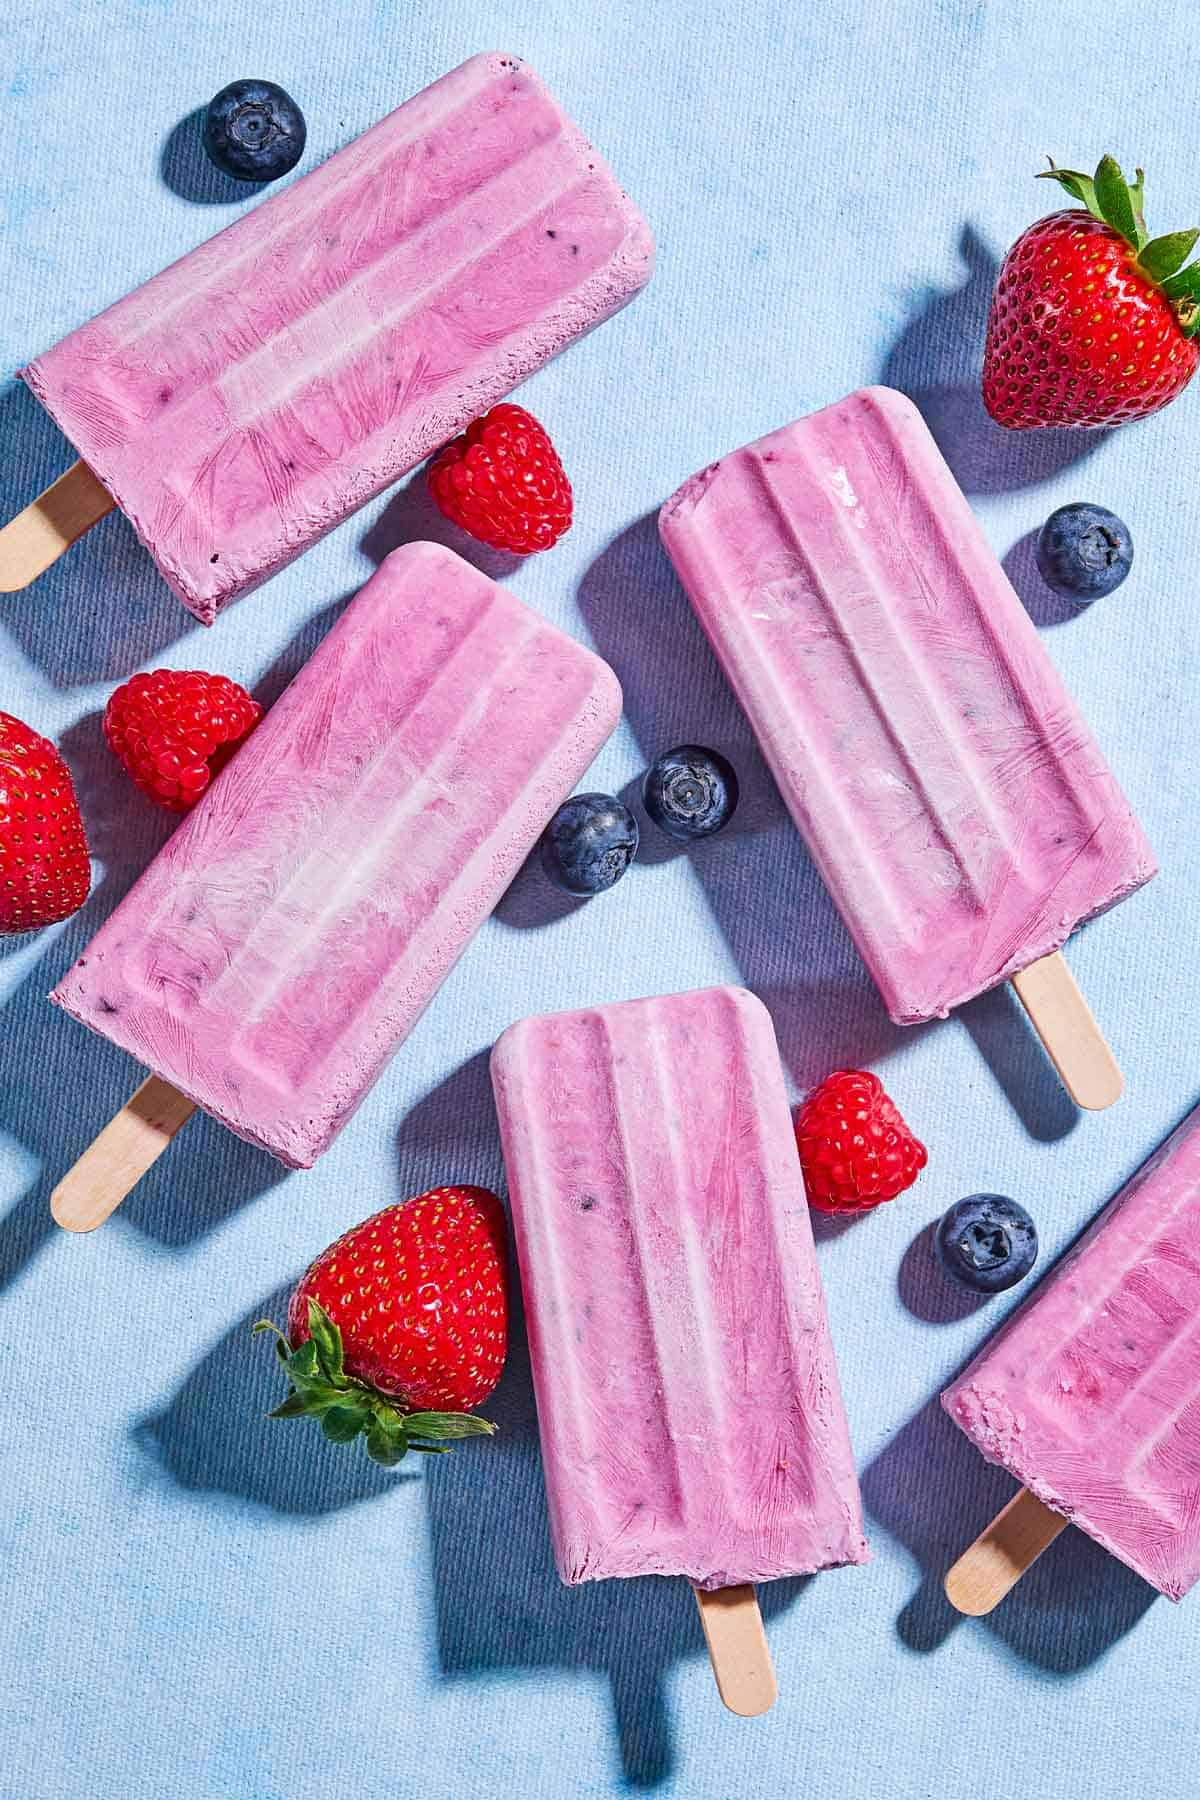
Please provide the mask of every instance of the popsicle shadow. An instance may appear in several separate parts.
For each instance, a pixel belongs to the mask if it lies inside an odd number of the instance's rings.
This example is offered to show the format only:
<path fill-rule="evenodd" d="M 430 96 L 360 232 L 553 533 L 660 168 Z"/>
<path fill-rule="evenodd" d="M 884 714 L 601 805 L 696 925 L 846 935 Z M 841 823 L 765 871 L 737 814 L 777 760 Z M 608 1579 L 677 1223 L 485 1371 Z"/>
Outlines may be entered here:
<path fill-rule="evenodd" d="M 921 1571 L 921 1583 L 896 1620 L 896 1632 L 909 1649 L 922 1653 L 935 1652 L 964 1621 L 946 1599 L 942 1584 L 947 1570 L 1017 1490 L 1013 1477 L 983 1460 L 934 1399 L 916 1413 L 865 1471 L 861 1482 L 868 1514 L 911 1552 Z M 1090 1666 L 1135 1625 L 1156 1596 L 1153 1589 L 1079 1530 L 1068 1529 L 982 1623 L 1021 1659 L 1057 1674 L 1073 1674 Z"/>
<path fill-rule="evenodd" d="M 194 627 L 195 622 L 166 586 L 124 516 L 115 508 L 30 586 L 15 593 L 0 594 L 0 622 L 25 654 L 58 689 L 119 678 Z M 0 463 L 0 524 L 13 518 L 76 461 L 76 452 L 24 384 L 14 378 L 0 386 L 0 441 L 5 447 Z"/>
<path fill-rule="evenodd" d="M 994 423 L 983 404 L 980 380 L 988 308 L 999 270 L 997 258 L 970 222 L 963 224 L 958 247 L 965 271 L 962 285 L 951 291 L 927 290 L 917 297 L 912 316 L 883 361 L 877 379 L 908 394 L 918 405 L 955 476 L 967 494 L 989 494 L 1036 486 L 1090 455 L 1104 439 L 1104 432 L 1059 430 L 1010 431 Z"/>
<path fill-rule="evenodd" d="M 495 580 L 502 581 L 521 565 L 522 557 L 492 549 L 456 526 L 440 511 L 430 492 L 423 465 L 394 491 L 361 540 L 361 549 L 377 566 L 393 550 L 403 544 L 420 541 L 437 543 L 451 549 Z"/>
<path fill-rule="evenodd" d="M 1080 1114 L 1064 1088 L 1009 984 L 1003 983 L 957 1009 L 954 1016 L 963 1025 L 1030 1136 L 1041 1143 L 1059 1141 L 1079 1126 Z"/>
<path fill-rule="evenodd" d="M 206 106 L 197 108 L 179 120 L 163 140 L 159 160 L 159 172 L 164 184 L 179 197 L 194 204 L 242 204 L 268 191 L 275 185 L 238 181 L 219 170 L 206 154 L 203 144 L 203 125 L 207 110 Z"/>
<path fill-rule="evenodd" d="M 486 1411 L 500 1426 L 496 1440 L 471 1460 L 447 1457 L 425 1485 L 437 1594 L 438 1648 L 445 1675 L 459 1680 L 511 1667 L 604 1672 L 610 1679 L 617 1742 L 626 1786 L 646 1791 L 668 1780 L 677 1762 L 664 1683 L 677 1659 L 705 1655 L 694 1598 L 686 1582 L 655 1577 L 591 1582 L 569 1589 L 560 1584 L 551 1552 L 527 1350 L 522 1321 L 517 1317 L 506 1375 Z M 805 1584 L 803 1580 L 770 1583 L 759 1589 L 760 1603 L 768 1622 L 791 1603 Z"/>
<path fill-rule="evenodd" d="M 720 835 L 686 852 L 747 985 L 762 997 L 773 1014 L 785 1063 L 800 1089 L 810 1088 L 840 1063 L 875 1063 L 913 1036 L 891 1023 L 813 864 L 790 820 L 750 731 L 658 540 L 656 516 L 650 513 L 621 532 L 585 573 L 578 599 L 597 648 L 615 670 L 624 688 L 625 712 L 647 763 L 682 742 L 697 742 L 725 753 L 737 771 L 741 796 L 733 821 Z M 636 785 L 624 795 L 637 815 L 650 856 L 636 863 L 628 879 L 653 880 L 659 863 L 675 859 L 644 815 Z"/>

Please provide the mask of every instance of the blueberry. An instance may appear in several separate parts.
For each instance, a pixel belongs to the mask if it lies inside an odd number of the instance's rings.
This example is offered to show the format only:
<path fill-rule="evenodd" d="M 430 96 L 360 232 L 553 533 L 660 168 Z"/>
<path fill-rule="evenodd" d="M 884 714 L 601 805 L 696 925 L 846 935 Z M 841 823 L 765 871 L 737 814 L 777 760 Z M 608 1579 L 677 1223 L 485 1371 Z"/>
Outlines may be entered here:
<path fill-rule="evenodd" d="M 636 854 L 639 842 L 639 830 L 636 819 L 616 797 L 597 793 L 576 795 L 559 807 L 540 840 L 543 869 L 552 881 L 574 895 L 585 897 L 604 892 L 622 878 Z"/>
<path fill-rule="evenodd" d="M 732 765 L 719 753 L 694 745 L 684 745 L 660 755 L 648 771 L 643 782 L 643 802 L 651 821 L 669 836 L 682 841 L 701 839 L 720 831 L 731 818 L 738 802 L 738 781 Z"/>
<path fill-rule="evenodd" d="M 1021 1280 L 1033 1266 L 1039 1250 L 1035 1223 L 1023 1207 L 1001 1194 L 981 1193 L 960 1200 L 945 1213 L 936 1229 L 935 1244 L 941 1263 L 951 1276 L 978 1292 L 989 1294 L 1003 1291 Z"/>
<path fill-rule="evenodd" d="M 299 160 L 305 147 L 306 125 L 299 107 L 280 86 L 265 80 L 242 79 L 226 86 L 210 101 L 204 118 L 203 145 L 212 162 L 225 174 L 242 181 L 267 182 L 288 173 Z"/>
<path fill-rule="evenodd" d="M 1071 503 L 1055 510 L 1040 530 L 1034 551 L 1039 572 L 1049 587 L 1084 604 L 1112 592 L 1125 580 L 1133 561 L 1133 546 L 1129 529 L 1116 515 L 1102 507 L 1085 503 Z"/>

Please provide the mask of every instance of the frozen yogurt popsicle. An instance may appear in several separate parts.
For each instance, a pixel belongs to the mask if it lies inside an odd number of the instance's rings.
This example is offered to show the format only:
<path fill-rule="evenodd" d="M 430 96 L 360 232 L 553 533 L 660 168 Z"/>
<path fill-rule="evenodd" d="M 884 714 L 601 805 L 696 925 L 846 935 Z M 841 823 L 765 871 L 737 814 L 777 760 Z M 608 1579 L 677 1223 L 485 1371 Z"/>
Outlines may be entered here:
<path fill-rule="evenodd" d="M 651 1574 L 683 1576 L 705 1592 L 866 1560 L 860 1498 L 814 1255 L 809 1217 L 773 1026 L 763 1004 L 743 989 L 718 988 L 522 1020 L 504 1034 L 493 1053 L 492 1070 L 521 1268 L 554 1550 L 563 1582 Z"/>
<path fill-rule="evenodd" d="M 755 731 L 787 805 L 895 1022 L 932 1019 L 1010 977 L 1046 1036 L 1048 983 L 1078 1032 L 1096 1029 L 1061 959 L 1048 963 L 1077 924 L 1127 896 L 1155 873 L 1155 859 L 1126 801 L 915 406 L 894 390 L 869 388 L 729 455 L 686 482 L 661 511 L 661 534 L 690 600 Z M 1109 1072 L 1083 1104 L 1107 1104 L 1120 1090 L 1120 1077 L 1100 1039 Z"/>
<path fill-rule="evenodd" d="M 1200 1112 L 1197 1108 L 1156 1152 L 944 1395 L 942 1405 L 987 1459 L 1010 1471 L 1026 1488 L 957 1566 L 946 1584 L 954 1602 L 970 1612 L 989 1611 L 1031 1560 L 1070 1520 L 1170 1598 L 1179 1600 L 1200 1577 Z"/>
<path fill-rule="evenodd" d="M 293 1167 L 307 1167 L 324 1151 L 363 1098 L 517 871 L 548 819 L 584 772 L 620 715 L 620 688 L 605 663 L 449 550 L 416 543 L 391 554 L 55 989 L 54 1002 L 151 1068 L 159 1081 Z M 96 1165 L 85 1180 L 68 1177 L 64 1187 L 90 1198 Z"/>
<path fill-rule="evenodd" d="M 512 56 L 479 54 L 420 93 L 322 164 L 32 361 L 23 375 L 84 460 L 0 536 L 0 588 L 24 585 L 114 502 L 127 514 L 175 594 L 204 622 L 297 556 L 568 344 L 630 301 L 651 275 L 653 252 L 649 229 L 595 152 L 530 69 Z"/>

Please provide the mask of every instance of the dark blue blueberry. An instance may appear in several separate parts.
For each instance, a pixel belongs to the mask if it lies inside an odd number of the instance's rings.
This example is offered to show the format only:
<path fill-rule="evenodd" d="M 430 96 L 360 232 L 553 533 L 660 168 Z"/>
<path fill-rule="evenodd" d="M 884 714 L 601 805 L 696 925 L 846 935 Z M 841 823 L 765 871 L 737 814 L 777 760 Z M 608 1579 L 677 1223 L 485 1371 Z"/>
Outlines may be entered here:
<path fill-rule="evenodd" d="M 637 852 L 640 834 L 636 819 L 617 798 L 604 794 L 592 793 L 573 796 L 558 809 L 540 840 L 543 869 L 552 881 L 574 895 L 585 897 L 604 892 L 621 879 Z"/>
<path fill-rule="evenodd" d="M 299 160 L 305 147 L 306 125 L 299 107 L 282 88 L 266 80 L 242 79 L 226 86 L 209 102 L 202 132 L 205 150 L 218 169 L 237 180 L 267 182 L 288 173 Z"/>
<path fill-rule="evenodd" d="M 1001 1194 L 982 1193 L 960 1200 L 945 1213 L 938 1225 L 934 1239 L 938 1255 L 949 1275 L 984 1295 L 1003 1291 L 1021 1280 L 1033 1267 L 1038 1251 L 1037 1231 L 1032 1219 L 1022 1206 Z"/>
<path fill-rule="evenodd" d="M 1053 511 L 1038 535 L 1035 552 L 1039 573 L 1051 589 L 1085 604 L 1114 591 L 1125 579 L 1133 563 L 1133 546 L 1129 529 L 1118 516 L 1102 507 L 1085 503 L 1071 503 Z"/>
<path fill-rule="evenodd" d="M 739 792 L 736 774 L 730 763 L 717 752 L 694 745 L 683 745 L 660 756 L 647 772 L 643 785 L 643 803 L 652 822 L 668 835 L 683 842 L 704 838 L 721 830 L 728 823 L 737 805 Z"/>

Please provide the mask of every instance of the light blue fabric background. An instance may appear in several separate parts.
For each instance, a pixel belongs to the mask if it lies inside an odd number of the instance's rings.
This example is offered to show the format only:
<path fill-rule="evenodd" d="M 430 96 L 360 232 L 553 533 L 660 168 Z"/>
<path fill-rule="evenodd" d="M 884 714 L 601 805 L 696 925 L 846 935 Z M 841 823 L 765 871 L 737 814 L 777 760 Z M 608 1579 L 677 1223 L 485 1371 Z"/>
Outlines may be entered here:
<path fill-rule="evenodd" d="M 255 5 L 8 0 L 0 43 L 0 516 L 9 516 L 67 465 L 69 449 L 12 374 L 31 355 L 254 203 L 202 167 L 187 115 L 230 78 L 275 77 L 304 105 L 312 164 L 474 50 L 511 48 L 534 64 L 601 148 L 656 227 L 660 272 L 638 303 L 529 383 L 521 396 L 551 428 L 576 485 L 578 524 L 560 548 L 507 573 L 516 592 L 609 657 L 626 685 L 627 715 L 588 784 L 621 790 L 656 752 L 688 736 L 726 748 L 749 789 L 737 830 L 691 857 L 649 837 L 646 858 L 611 897 L 574 909 L 523 876 L 359 1115 L 315 1172 L 291 1176 L 201 1116 L 106 1230 L 72 1241 L 49 1225 L 47 1191 L 138 1079 L 128 1060 L 47 1007 L 43 995 L 166 836 L 170 821 L 134 795 L 102 746 L 98 717 L 111 687 L 139 666 L 215 667 L 274 697 L 387 547 L 441 530 L 417 483 L 366 510 L 205 634 L 171 598 L 121 517 L 109 518 L 32 590 L 0 604 L 0 703 L 63 743 L 78 783 L 98 867 L 94 897 L 73 922 L 0 953 L 0 1483 L 0 1634 L 5 1640 L 0 1776 L 3 1800 L 389 1800 L 398 1796 L 816 1795 L 842 1800 L 1182 1795 L 1195 1785 L 1200 1600 L 1175 1609 L 1080 1536 L 1070 1532 L 989 1622 L 956 1622 L 940 1596 L 941 1573 L 1011 1490 L 939 1415 L 934 1396 L 1008 1308 L 958 1305 L 931 1262 L 927 1225 L 964 1192 L 998 1186 L 1034 1210 L 1049 1261 L 1199 1095 L 1195 946 L 1198 593 L 1195 506 L 1200 387 L 1159 418 L 1108 437 L 1008 437 L 985 422 L 975 381 L 996 256 L 1055 194 L 1031 179 L 1044 153 L 1089 168 L 1104 149 L 1147 168 L 1151 224 L 1160 232 L 1195 222 L 1195 16 L 1182 4 L 845 3 L 437 0 L 256 0 Z M 764 1593 L 782 1696 L 770 1717 L 746 1725 L 720 1708 L 688 1591 L 656 1581 L 562 1590 L 550 1563 L 528 1369 L 520 1329 L 494 1410 L 502 1437 L 388 1477 L 301 1425 L 262 1422 L 280 1389 L 269 1351 L 246 1328 L 347 1223 L 437 1180 L 503 1182 L 484 1060 L 495 1035 L 518 1014 L 738 978 L 769 1001 L 797 1089 L 844 1062 L 875 1066 L 931 1151 L 918 1187 L 863 1223 L 818 1230 L 820 1258 L 865 1497 L 874 1562 Z M 657 543 L 652 514 L 683 477 L 719 453 L 876 378 L 918 398 L 1141 816 L 1164 864 L 1159 880 L 1078 938 L 1071 959 L 1128 1075 L 1128 1096 L 1103 1116 L 1077 1116 L 1005 991 L 925 1030 L 893 1030 L 782 811 Z M 1108 503 L 1132 524 L 1138 565 L 1120 595 L 1074 617 L 1037 584 L 1027 537 L 1054 505 L 1076 497 Z"/>

